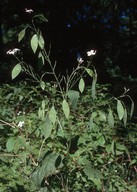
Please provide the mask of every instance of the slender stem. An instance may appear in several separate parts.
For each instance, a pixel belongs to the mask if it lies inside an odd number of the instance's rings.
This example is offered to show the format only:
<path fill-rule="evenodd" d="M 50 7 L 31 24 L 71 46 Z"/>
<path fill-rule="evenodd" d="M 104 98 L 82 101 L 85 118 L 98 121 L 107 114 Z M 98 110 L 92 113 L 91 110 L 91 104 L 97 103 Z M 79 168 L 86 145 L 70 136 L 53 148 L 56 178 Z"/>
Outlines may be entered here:
<path fill-rule="evenodd" d="M 62 97 L 65 99 L 64 93 L 59 80 L 55 72 L 55 68 L 52 64 L 48 54 L 47 53 L 45 49 L 44 48 L 43 53 L 45 57 L 45 58 L 49 64 L 55 79 L 60 90 Z"/>
<path fill-rule="evenodd" d="M 41 153 L 44 143 L 46 139 L 45 137 L 44 140 L 43 140 L 41 145 L 40 148 L 38 157 L 37 161 L 38 160 L 41 154 Z"/>

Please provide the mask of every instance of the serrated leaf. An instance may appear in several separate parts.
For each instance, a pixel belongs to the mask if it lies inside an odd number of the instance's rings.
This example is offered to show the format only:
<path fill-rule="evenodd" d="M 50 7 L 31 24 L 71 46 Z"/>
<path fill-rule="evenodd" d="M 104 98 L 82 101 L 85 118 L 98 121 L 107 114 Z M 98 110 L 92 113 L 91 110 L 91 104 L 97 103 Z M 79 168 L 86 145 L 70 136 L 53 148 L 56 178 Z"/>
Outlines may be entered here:
<path fill-rule="evenodd" d="M 124 108 L 120 100 L 117 100 L 117 111 L 119 119 L 120 119 L 121 121 L 124 116 Z"/>
<path fill-rule="evenodd" d="M 53 105 L 49 112 L 49 118 L 52 123 L 55 124 L 56 120 L 56 115 L 57 113 L 54 107 Z"/>
<path fill-rule="evenodd" d="M 66 118 L 68 119 L 69 117 L 70 109 L 67 101 L 64 99 L 62 103 L 62 108 Z"/>
<path fill-rule="evenodd" d="M 19 42 L 24 38 L 26 30 L 26 28 L 22 30 L 21 30 L 19 34 L 18 35 L 18 42 Z"/>
<path fill-rule="evenodd" d="M 83 92 L 85 87 L 85 83 L 83 78 L 81 78 L 79 82 L 79 89 L 81 93 Z"/>
<path fill-rule="evenodd" d="M 113 128 L 114 126 L 114 119 L 112 111 L 110 109 L 108 116 L 108 122 L 110 127 Z"/>
<path fill-rule="evenodd" d="M 74 109 L 76 108 L 79 97 L 79 92 L 74 90 L 69 90 L 67 93 L 67 95 L 71 102 L 73 110 Z"/>
<path fill-rule="evenodd" d="M 19 62 L 18 64 L 16 64 L 13 68 L 11 72 L 11 76 L 12 80 L 16 78 L 19 74 L 21 71 L 22 70 L 21 65 Z"/>
<path fill-rule="evenodd" d="M 36 51 L 38 47 L 39 42 L 38 37 L 38 35 L 36 34 L 34 34 L 31 39 L 31 47 L 34 53 L 36 53 Z"/>

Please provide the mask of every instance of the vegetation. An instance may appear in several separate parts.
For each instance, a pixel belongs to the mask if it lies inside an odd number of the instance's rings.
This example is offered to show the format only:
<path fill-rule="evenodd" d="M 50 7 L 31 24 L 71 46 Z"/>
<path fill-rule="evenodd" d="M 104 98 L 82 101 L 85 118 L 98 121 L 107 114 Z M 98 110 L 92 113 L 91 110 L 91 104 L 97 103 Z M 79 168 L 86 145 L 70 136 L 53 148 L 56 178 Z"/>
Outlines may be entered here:
<path fill-rule="evenodd" d="M 92 50 L 88 52 L 88 61 L 86 62 L 81 58 L 78 59 L 78 63 L 71 73 L 67 72 L 65 76 L 58 76 L 56 73 L 56 63 L 52 63 L 50 57 L 50 51 L 46 51 L 45 46 L 45 41 L 40 30 L 35 23 L 35 18 L 47 23 L 47 19 L 42 15 L 37 15 L 32 18 L 32 24 L 21 30 L 18 36 L 18 42 L 22 42 L 26 35 L 26 31 L 31 31 L 30 46 L 43 72 L 46 64 L 45 71 L 41 74 L 37 74 L 32 66 L 26 63 L 23 58 L 23 54 L 20 49 L 16 48 L 8 51 L 7 54 L 15 56 L 17 62 L 14 66 L 11 73 L 11 78 L 15 79 L 21 72 L 27 75 L 26 80 L 12 84 L 5 84 L 0 87 L 0 127 L 1 131 L 0 148 L 0 160 L 1 164 L 0 171 L 1 173 L 0 178 L 1 182 L 0 187 L 0 191 L 7 192 L 5 191 L 44 192 L 60 192 L 83 191 L 135 192 L 137 185 L 136 180 L 137 166 L 136 168 L 137 158 L 136 152 L 137 140 L 136 125 L 129 122 L 132 116 L 134 108 L 134 103 L 132 99 L 128 94 L 128 91 L 125 87 L 123 94 L 118 97 L 114 97 L 110 94 L 108 89 L 109 85 L 103 85 L 97 84 L 97 73 L 95 68 L 92 64 L 92 60 L 93 56 L 96 52 Z M 86 76 L 90 76 L 91 85 L 86 87 Z M 52 80 L 48 82 L 44 79 L 53 76 Z M 130 103 L 130 108 L 126 107 L 127 98 Z M 30 15 L 32 10 L 28 10 Z"/>
<path fill-rule="evenodd" d="M 31 0 L 24 0 L 22 4 L 17 0 L 7 0 L 1 2 L 1 27 L 0 34 L 1 32 L 0 41 L 3 52 L 0 52 L 1 56 L 0 65 L 0 81 L 8 82 L 7 71 L 9 71 L 9 65 L 13 64 L 12 59 L 7 58 L 5 54 L 5 50 L 9 49 L 16 45 L 16 35 L 24 26 L 26 22 L 31 19 L 24 12 L 25 7 L 34 9 L 34 13 L 44 13 L 50 22 L 45 25 L 41 24 L 41 28 L 43 35 L 47 37 L 46 41 L 46 45 L 51 43 L 52 47 L 52 59 L 58 60 L 59 72 L 63 67 L 62 72 L 66 68 L 72 68 L 75 63 L 77 55 L 80 54 L 84 59 L 85 53 L 89 49 L 98 49 L 97 57 L 95 59 L 96 68 L 99 75 L 99 82 L 103 82 L 105 83 L 112 80 L 113 86 L 117 85 L 121 87 L 121 91 L 124 86 L 132 88 L 136 91 L 136 72 L 137 54 L 136 56 L 137 48 L 137 43 L 136 39 L 137 33 L 137 23 L 136 10 L 137 6 L 135 1 L 123 1 L 93 0 L 95 1 L 89 0 L 84 1 L 82 0 L 76 1 L 62 0 L 58 1 L 52 0 L 36 0 L 32 2 Z M 26 51 L 27 43 L 22 46 L 22 50 Z M 29 51 L 24 56 L 29 59 Z M 35 63 L 32 57 L 30 62 Z M 135 95 L 133 99 L 137 99 Z"/>

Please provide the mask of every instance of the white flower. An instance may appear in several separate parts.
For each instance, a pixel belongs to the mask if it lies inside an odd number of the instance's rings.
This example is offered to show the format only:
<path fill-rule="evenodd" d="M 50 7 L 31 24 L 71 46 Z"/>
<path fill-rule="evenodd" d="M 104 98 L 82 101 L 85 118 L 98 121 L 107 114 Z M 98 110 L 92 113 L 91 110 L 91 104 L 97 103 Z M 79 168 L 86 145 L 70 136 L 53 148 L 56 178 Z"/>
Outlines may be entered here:
<path fill-rule="evenodd" d="M 9 55 L 13 55 L 20 51 L 20 49 L 16 48 L 12 49 L 11 49 L 7 51 L 8 56 Z"/>
<path fill-rule="evenodd" d="M 25 12 L 28 13 L 32 13 L 33 11 L 34 10 L 30 9 L 25 8 Z"/>
<path fill-rule="evenodd" d="M 77 58 L 77 60 L 80 64 L 84 62 L 85 61 L 81 58 Z"/>
<path fill-rule="evenodd" d="M 17 126 L 21 128 L 22 128 L 25 122 L 24 121 L 20 121 Z"/>
<path fill-rule="evenodd" d="M 96 54 L 97 51 L 95 50 L 91 50 L 87 52 L 87 56 L 91 56 Z"/>
<path fill-rule="evenodd" d="M 22 114 L 25 115 L 25 110 L 24 112 L 20 111 L 19 110 L 17 114 L 18 116 Z"/>
<path fill-rule="evenodd" d="M 22 112 L 20 111 L 16 114 L 19 116 Z"/>

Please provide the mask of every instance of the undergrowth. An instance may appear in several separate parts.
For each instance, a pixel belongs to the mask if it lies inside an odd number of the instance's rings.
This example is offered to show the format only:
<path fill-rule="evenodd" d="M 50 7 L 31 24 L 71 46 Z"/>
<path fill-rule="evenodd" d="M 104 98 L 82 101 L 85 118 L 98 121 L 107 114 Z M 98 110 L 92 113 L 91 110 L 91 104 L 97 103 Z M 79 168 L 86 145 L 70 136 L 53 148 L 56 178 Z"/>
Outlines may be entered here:
<path fill-rule="evenodd" d="M 29 192 L 69 192 L 73 191 L 82 192 L 95 192 L 99 191 L 106 192 L 135 192 L 137 187 L 137 166 L 136 168 L 137 158 L 136 152 L 137 140 L 136 125 L 130 122 L 134 108 L 134 103 L 132 99 L 128 94 L 128 90 L 124 88 L 123 94 L 116 98 L 109 93 L 108 85 L 103 85 L 97 84 L 97 73 L 95 68 L 92 64 L 92 58 L 96 51 L 89 51 L 87 62 L 83 61 L 81 57 L 78 60 L 78 64 L 69 75 L 67 72 L 65 76 L 56 75 L 56 63 L 52 63 L 50 57 L 50 51 L 46 51 L 45 46 L 45 41 L 40 30 L 36 27 L 35 18 L 47 23 L 47 19 L 42 15 L 36 15 L 32 17 L 32 25 L 28 26 L 19 33 L 18 38 L 18 42 L 23 41 L 27 29 L 32 30 L 30 42 L 30 46 L 37 59 L 44 67 L 45 63 L 50 66 L 50 70 L 45 72 L 41 75 L 37 74 L 31 65 L 27 64 L 23 59 L 23 55 L 20 49 L 16 48 L 7 52 L 17 59 L 17 64 L 14 65 L 11 74 L 12 79 L 15 79 L 21 72 L 26 73 L 29 78 L 19 82 L 11 84 L 4 84 L 0 86 L 0 132 L 1 136 L 0 143 L 0 181 L 0 191 L 5 192 L 9 191 L 14 192 L 20 191 Z M 87 75 L 91 78 L 91 86 L 86 86 L 85 80 Z M 53 81 L 49 82 L 44 81 L 44 76 L 53 76 Z M 131 106 L 127 107 L 124 102 L 124 98 L 129 99 Z"/>

